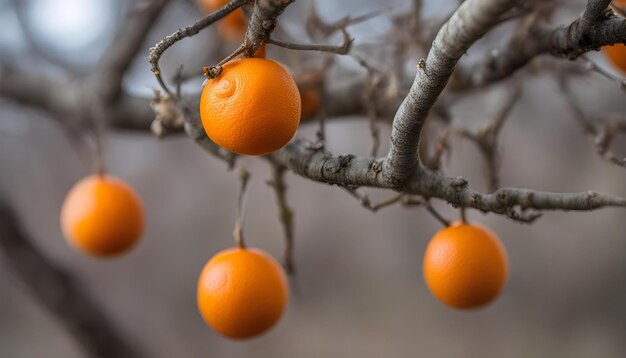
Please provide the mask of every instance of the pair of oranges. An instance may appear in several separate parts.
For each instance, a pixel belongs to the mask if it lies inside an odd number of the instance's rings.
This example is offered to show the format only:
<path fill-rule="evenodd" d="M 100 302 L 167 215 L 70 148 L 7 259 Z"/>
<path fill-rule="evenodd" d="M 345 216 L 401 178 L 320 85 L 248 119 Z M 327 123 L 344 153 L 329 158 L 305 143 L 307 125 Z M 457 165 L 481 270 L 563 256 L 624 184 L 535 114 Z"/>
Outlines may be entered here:
<path fill-rule="evenodd" d="M 265 58 L 262 50 L 253 57 L 228 62 L 218 77 L 207 81 L 201 97 L 200 110 L 203 127 L 212 140 L 229 151 L 246 155 L 262 155 L 278 150 L 292 138 L 298 127 L 301 114 L 301 102 L 300 93 L 293 78 L 281 64 Z M 198 306 L 206 322 L 223 335 L 234 338 L 250 337 L 265 331 L 277 322 L 286 306 L 288 298 L 288 284 L 283 270 L 273 258 L 260 250 L 238 248 L 220 252 L 209 261 L 200 275 L 197 294 Z M 61 226 L 67 241 L 81 251 L 96 257 L 113 257 L 128 251 L 139 241 L 144 225 L 144 216 L 141 201 L 132 188 L 119 179 L 106 175 L 92 175 L 78 182 L 69 192 L 61 210 Z M 219 30 L 235 37 L 237 32 L 233 24 L 245 24 L 245 15 L 239 9 L 226 17 Z M 219 1 L 205 1 L 206 5 L 212 9 L 222 5 Z"/>
<path fill-rule="evenodd" d="M 245 338 L 257 335 L 267 330 L 278 321 L 286 307 L 288 296 L 288 286 L 286 276 L 280 265 L 268 254 L 260 250 L 254 249 L 235 248 L 222 251 L 213 257 L 205 266 L 198 281 L 197 300 L 199 309 L 206 322 L 221 334 L 233 338 Z M 132 188 L 119 179 L 106 175 L 93 175 L 83 179 L 73 186 L 66 197 L 61 210 L 61 227 L 67 241 L 81 252 L 98 257 L 114 257 L 130 250 L 140 239 L 144 225 L 144 215 L 141 200 Z"/>
<path fill-rule="evenodd" d="M 214 256 L 205 266 L 200 276 L 197 291 L 197 300 L 199 309 L 206 323 L 222 335 L 237 339 L 254 337 L 270 329 L 280 318 L 286 307 L 288 298 L 288 287 L 284 272 L 280 266 L 271 256 L 260 250 L 235 248 L 223 251 Z M 494 233 L 482 226 L 459 223 L 443 229 L 434 236 L 428 245 L 424 256 L 423 267 L 424 278 L 431 292 L 441 301 L 454 308 L 469 309 L 480 307 L 490 302 L 496 298 L 506 283 L 508 272 L 508 261 L 505 248 Z"/>
<path fill-rule="evenodd" d="M 226 336 L 234 338 L 244 338 L 259 334 L 273 325 L 280 317 L 286 306 L 288 295 L 288 287 L 286 277 L 281 267 L 272 257 L 260 250 L 236 248 L 223 251 L 214 256 L 206 265 L 200 276 L 197 295 L 199 308 L 206 321 L 219 332 Z M 62 206 L 60 218 L 62 230 L 67 241 L 80 251 L 95 257 L 114 257 L 126 252 L 136 245 L 140 238 L 144 227 L 144 214 L 141 200 L 132 188 L 119 179 L 106 175 L 92 175 L 76 183 L 69 192 Z"/>

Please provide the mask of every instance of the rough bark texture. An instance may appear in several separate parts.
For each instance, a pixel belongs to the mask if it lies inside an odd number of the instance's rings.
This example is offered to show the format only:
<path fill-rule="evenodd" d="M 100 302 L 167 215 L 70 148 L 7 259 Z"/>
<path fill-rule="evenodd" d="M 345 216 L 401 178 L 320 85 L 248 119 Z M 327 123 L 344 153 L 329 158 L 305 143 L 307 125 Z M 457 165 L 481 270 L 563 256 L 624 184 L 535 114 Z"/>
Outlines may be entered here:
<path fill-rule="evenodd" d="M 516 4 L 517 0 L 468 0 L 463 3 L 446 24 L 442 27 L 434 41 L 424 65 L 419 67 L 411 89 L 398 110 L 394 119 L 391 137 L 391 148 L 385 162 L 383 175 L 392 187 L 401 188 L 418 168 L 417 150 L 422 126 L 430 110 L 445 87 L 453 72 L 458 61 L 472 44 L 485 34 L 489 29 L 498 23 L 500 16 Z"/>

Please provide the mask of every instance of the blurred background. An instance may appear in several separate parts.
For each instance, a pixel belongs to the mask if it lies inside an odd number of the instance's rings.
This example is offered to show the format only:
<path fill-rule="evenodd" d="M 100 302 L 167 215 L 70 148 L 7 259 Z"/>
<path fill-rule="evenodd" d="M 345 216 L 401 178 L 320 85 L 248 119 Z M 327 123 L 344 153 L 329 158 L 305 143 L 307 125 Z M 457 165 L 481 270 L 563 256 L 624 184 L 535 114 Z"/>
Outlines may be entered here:
<path fill-rule="evenodd" d="M 109 130 L 104 143 L 107 171 L 131 184 L 144 200 L 148 225 L 141 243 L 129 254 L 113 260 L 95 260 L 79 254 L 66 245 L 59 227 L 59 209 L 68 189 L 93 169 L 91 148 L 73 145 L 57 122 L 44 112 L 0 98 L 0 195 L 11 203 L 35 245 L 46 257 L 75 276 L 125 337 L 153 357 L 471 357 L 623 357 L 626 347 L 626 212 L 622 209 L 605 209 L 594 212 L 547 213 L 533 225 L 522 225 L 500 216 L 468 211 L 469 219 L 489 225 L 502 238 L 510 257 L 510 281 L 497 302 L 475 312 L 449 310 L 428 292 L 421 274 L 422 256 L 428 240 L 441 226 L 423 208 L 390 207 L 373 214 L 342 190 L 288 174 L 288 198 L 295 211 L 297 276 L 291 280 L 292 295 L 287 312 L 277 326 L 264 336 L 244 342 L 226 340 L 204 325 L 195 304 L 196 280 L 204 264 L 214 253 L 231 246 L 237 189 L 236 172 L 207 154 L 184 135 L 157 140 L 152 134 Z M 522 95 L 501 133 L 502 184 L 551 191 L 595 191 L 626 197 L 626 170 L 601 160 L 579 126 L 571 118 L 553 80 L 544 75 L 526 78 Z M 131 2 L 104 0 L 0 0 L 0 60 L 68 83 L 91 71 L 132 7 Z M 58 321 L 31 296 L 30 290 L 19 282 L 3 253 L 0 257 L 0 357 L 83 357 L 87 356 Z M 285 244 L 272 190 L 265 184 L 271 173 L 265 161 L 246 157 L 242 161 L 252 172 L 245 231 L 249 243 L 281 258 Z M 381 42 L 389 32 L 391 15 L 408 10 L 409 0 L 316 1 L 320 16 L 327 21 L 389 7 L 382 16 L 349 28 L 356 45 Z M 168 34 L 202 16 L 192 1 L 171 1 L 123 82 L 126 92 L 149 99 L 157 85 L 147 63 L 147 48 Z M 179 62 L 192 70 L 215 62 L 234 45 L 222 43 L 214 28 L 177 44 L 163 57 L 162 68 L 172 75 Z M 574 80 L 581 105 L 588 113 L 625 112 L 624 94 L 614 83 L 594 73 Z M 327 124 L 328 148 L 335 153 L 368 154 L 371 142 L 365 118 L 344 118 Z M 473 93 L 451 109 L 460 127 L 476 128 L 495 113 L 503 97 L 501 89 Z M 484 190 L 481 157 L 473 144 L 455 137 L 444 167 L 446 174 L 466 176 L 474 189 Z M 302 24 L 311 1 L 299 0 L 280 18 L 283 30 L 307 42 Z M 468 64 L 507 38 L 507 26 L 497 28 L 468 52 Z M 445 16 L 455 7 L 456 1 L 425 1 L 425 17 Z M 295 71 L 301 56 L 271 47 L 267 51 Z M 583 2 L 577 1 L 558 14 L 557 22 L 571 22 L 582 10 Z M 365 73 L 351 57 L 337 59 L 355 77 Z M 316 124 L 303 125 L 298 135 L 314 140 Z M 434 203 L 448 218 L 457 219 L 457 211 L 438 201 Z M 188 94 L 199 92 L 200 81 L 192 81 L 183 88 Z M 589 57 L 609 71 L 613 71 L 598 52 Z M 385 199 L 393 193 L 365 189 L 375 199 Z M 626 141 L 620 140 L 612 149 L 626 157 Z M 390 128 L 382 124 L 383 154 Z M 316 63 L 315 54 L 307 54 L 305 64 Z"/>

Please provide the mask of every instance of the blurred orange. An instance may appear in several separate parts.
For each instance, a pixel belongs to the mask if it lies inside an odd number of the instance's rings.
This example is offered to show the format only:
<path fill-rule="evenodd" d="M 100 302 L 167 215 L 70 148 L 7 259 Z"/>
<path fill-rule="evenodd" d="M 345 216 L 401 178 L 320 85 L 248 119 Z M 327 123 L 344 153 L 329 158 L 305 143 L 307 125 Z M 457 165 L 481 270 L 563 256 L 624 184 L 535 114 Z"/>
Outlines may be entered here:
<path fill-rule="evenodd" d="M 424 257 L 423 267 L 425 280 L 430 290 L 439 300 L 454 308 L 474 308 L 484 305 L 497 297 L 506 282 L 508 273 L 508 261 L 506 252 L 504 247 L 496 235 L 488 229 L 481 226 L 462 223 L 456 223 L 439 231 L 431 240 L 427 247 Z"/>
<path fill-rule="evenodd" d="M 140 238 L 144 224 L 144 215 L 141 200 L 131 187 L 119 179 L 110 176 L 92 175 L 83 179 L 73 186 L 67 195 L 61 210 L 61 226 L 67 241 L 83 252 L 98 257 L 109 257 L 121 254 L 134 246 Z"/>
<path fill-rule="evenodd" d="M 207 324 L 219 333 L 227 337 L 237 339 L 249 338 L 260 334 L 271 328 L 280 318 L 286 307 L 288 299 L 288 286 L 286 277 L 282 268 L 273 258 L 262 250 L 254 249 L 232 248 L 217 253 L 206 265 L 199 278 L 197 290 L 197 301 L 199 310 Z"/>

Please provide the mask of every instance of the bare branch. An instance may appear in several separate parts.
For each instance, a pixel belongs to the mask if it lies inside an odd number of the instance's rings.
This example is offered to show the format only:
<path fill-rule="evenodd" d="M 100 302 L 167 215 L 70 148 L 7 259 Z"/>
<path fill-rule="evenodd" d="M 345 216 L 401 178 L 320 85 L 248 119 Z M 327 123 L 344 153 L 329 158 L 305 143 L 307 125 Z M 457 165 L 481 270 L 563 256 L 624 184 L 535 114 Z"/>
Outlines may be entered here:
<path fill-rule="evenodd" d="M 281 41 L 270 38 L 266 40 L 267 43 L 275 45 L 281 47 L 293 50 L 313 51 L 326 52 L 342 55 L 346 54 L 350 51 L 353 40 L 344 29 L 342 29 L 343 37 L 343 44 L 336 46 L 329 45 L 309 44 L 297 44 L 286 42 Z"/>
<path fill-rule="evenodd" d="M 573 117 L 579 124 L 587 136 L 601 158 L 611 163 L 622 167 L 626 167 L 626 158 L 621 158 L 617 156 L 610 150 L 610 146 L 616 134 L 620 132 L 626 133 L 626 117 L 622 116 L 607 116 L 601 117 L 598 126 L 595 121 L 585 114 L 575 98 L 574 94 L 571 90 L 566 82 L 560 81 L 559 83 L 561 92 L 566 102 L 568 108 Z"/>
<path fill-rule="evenodd" d="M 582 62 L 586 69 L 595 72 L 608 79 L 615 82 L 623 92 L 626 90 L 626 79 L 615 75 L 599 66 L 585 55 L 582 55 L 578 60 Z"/>
<path fill-rule="evenodd" d="M 295 241 L 294 230 L 294 213 L 287 200 L 287 185 L 285 179 L 286 168 L 278 163 L 270 161 L 272 169 L 272 179 L 268 183 L 274 190 L 278 207 L 279 218 L 283 228 L 285 240 L 284 266 L 288 274 L 295 274 L 294 248 Z"/>
<path fill-rule="evenodd" d="M 379 16 L 390 9 L 389 7 L 377 10 L 361 15 L 353 17 L 349 16 L 344 17 L 332 23 L 328 23 L 319 17 L 315 7 L 314 2 L 311 2 L 306 21 L 306 27 L 308 35 L 312 38 L 327 38 L 329 37 L 338 31 L 343 30 L 352 25 L 358 24 Z"/>
<path fill-rule="evenodd" d="M 406 203 L 407 194 L 401 194 L 395 195 L 389 198 L 378 203 L 372 203 L 372 202 L 368 195 L 363 195 L 358 192 L 358 188 L 344 186 L 340 186 L 340 187 L 358 201 L 365 208 L 373 212 L 377 212 L 381 209 L 391 206 L 397 203 Z"/>
<path fill-rule="evenodd" d="M 429 201 L 425 201 L 424 205 L 429 213 L 437 220 L 443 225 L 447 227 L 451 225 L 451 222 L 440 214 L 432 205 Z"/>
<path fill-rule="evenodd" d="M 6 63 L 0 62 L 0 96 L 11 99 L 24 105 L 55 113 L 67 113 L 79 103 L 78 92 L 72 84 L 65 83 L 58 81 L 47 79 L 41 76 L 37 76 L 33 71 L 29 72 L 23 71 L 8 67 Z"/>
<path fill-rule="evenodd" d="M 619 207 L 626 207 L 626 199 L 591 192 L 573 193 L 559 193 L 536 191 L 527 189 L 507 188 L 500 189 L 490 194 L 482 194 L 469 188 L 467 180 L 459 177 L 451 177 L 421 169 L 415 173 L 401 192 L 417 195 L 427 198 L 438 198 L 458 207 L 470 207 L 482 211 L 506 215 L 510 208 L 518 207 L 522 209 L 551 210 L 592 210 L 608 206 Z M 394 189 L 382 176 L 382 161 L 350 155 L 334 156 L 329 152 L 321 148 L 310 148 L 296 141 L 287 145 L 284 149 L 271 155 L 297 174 L 316 181 L 347 187 L 357 187 L 364 186 Z"/>
<path fill-rule="evenodd" d="M 164 52 L 166 50 L 177 42 L 185 38 L 193 36 L 199 33 L 203 29 L 229 14 L 248 2 L 248 0 L 231 0 L 228 4 L 198 21 L 192 25 L 180 29 L 164 38 L 148 50 L 149 60 L 151 66 L 151 70 L 156 77 L 163 90 L 171 96 L 172 93 L 162 79 L 162 74 L 159 65 L 160 58 Z"/>
<path fill-rule="evenodd" d="M 588 0 L 586 9 L 581 16 L 568 26 L 554 27 L 540 26 L 536 13 L 529 15 L 528 24 L 525 31 L 516 32 L 504 49 L 497 51 L 471 71 L 469 82 L 471 86 L 476 87 L 500 80 L 510 75 L 537 56 L 543 54 L 550 54 L 554 56 L 573 60 L 586 52 L 598 49 L 603 46 L 626 42 L 626 19 L 620 18 L 607 9 L 610 0 Z"/>
<path fill-rule="evenodd" d="M 19 227 L 18 220 L 10 208 L 0 201 L 0 250 L 2 250 L 3 258 L 28 289 L 32 292 L 34 298 L 54 315 L 65 329 L 73 336 L 89 356 L 105 358 L 115 357 L 126 358 L 133 358 L 145 356 L 127 338 L 90 296 L 80 284 L 76 278 L 52 262 L 39 251 L 28 238 L 23 228 Z"/>
<path fill-rule="evenodd" d="M 492 120 L 487 122 L 482 128 L 475 132 L 463 129 L 459 131 L 462 136 L 469 139 L 477 145 L 483 158 L 484 166 L 484 174 L 487 191 L 492 192 L 498 189 L 500 185 L 499 174 L 499 169 L 500 165 L 498 151 L 498 135 L 503 124 L 517 102 L 521 93 L 521 88 L 518 83 L 514 83 L 508 90 L 502 106 L 495 115 Z"/>
<path fill-rule="evenodd" d="M 418 68 L 417 74 L 409 93 L 398 110 L 394 119 L 391 140 L 391 147 L 384 164 L 384 177 L 391 187 L 400 188 L 404 186 L 418 167 L 418 140 L 424 121 L 435 102 L 445 87 L 459 59 L 473 43 L 492 27 L 496 25 L 500 16 L 506 12 L 518 2 L 514 0 L 468 0 L 462 4 L 446 24 L 442 27 L 437 36 L 422 68 Z"/>
<path fill-rule="evenodd" d="M 252 57 L 262 43 L 270 39 L 270 37 L 276 26 L 277 18 L 282 14 L 286 7 L 296 0 L 257 0 L 252 11 L 245 37 L 244 44 L 246 57 Z"/>

